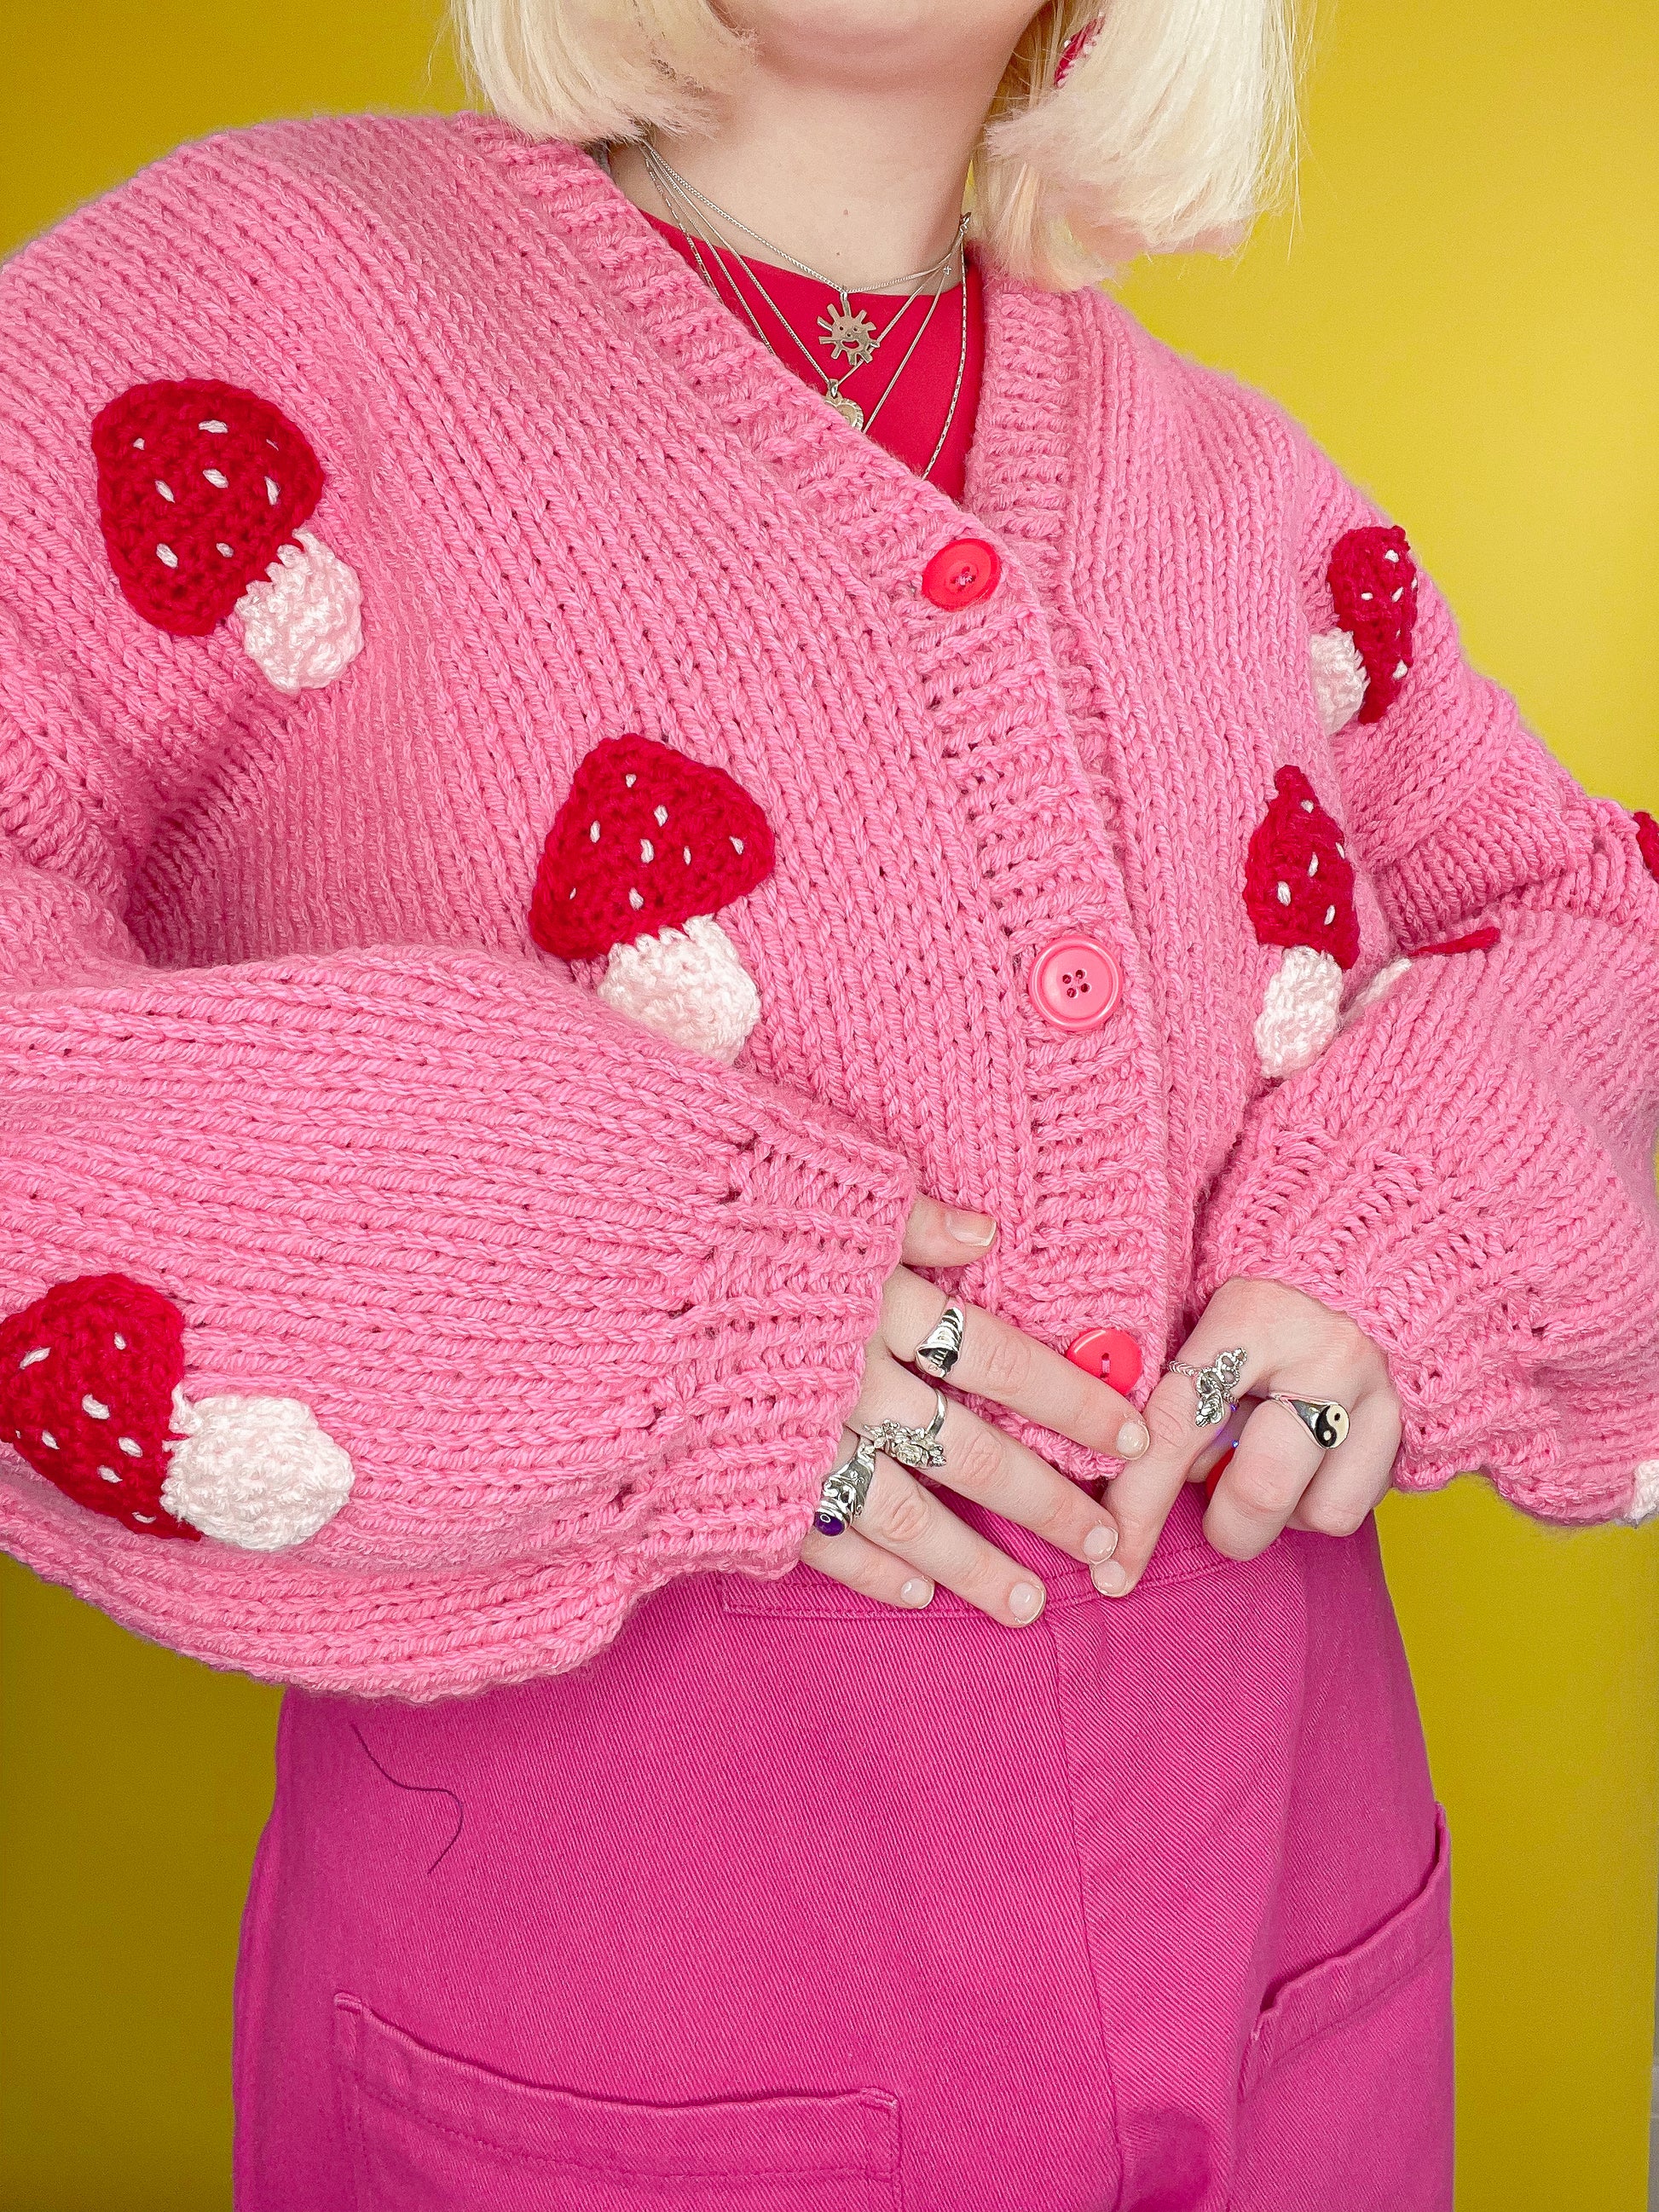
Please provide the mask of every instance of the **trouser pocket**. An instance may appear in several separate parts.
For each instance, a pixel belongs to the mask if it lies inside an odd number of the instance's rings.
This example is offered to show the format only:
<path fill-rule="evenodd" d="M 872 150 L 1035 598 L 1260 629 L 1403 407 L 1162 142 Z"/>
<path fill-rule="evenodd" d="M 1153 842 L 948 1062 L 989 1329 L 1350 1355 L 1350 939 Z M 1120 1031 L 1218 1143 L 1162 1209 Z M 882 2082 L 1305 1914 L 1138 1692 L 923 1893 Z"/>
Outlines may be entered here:
<path fill-rule="evenodd" d="M 1421 1891 L 1361 1944 L 1288 1979 L 1270 1992 L 1249 2041 L 1241 2073 L 1237 2166 L 1230 2212 L 1450 2212 L 1452 2203 L 1453 2095 L 1449 1842 L 1443 1813 L 1437 1813 L 1435 1858 Z"/>
<path fill-rule="evenodd" d="M 641 2207 L 673 2207 L 676 2212 L 898 2212 L 899 2110 L 895 2095 L 866 2087 L 833 2094 L 781 2093 L 675 2106 L 626 2102 L 522 2081 L 427 2046 L 378 2016 L 355 1996 L 338 1995 L 334 2002 L 336 2066 L 360 2212 L 635 2212 Z"/>

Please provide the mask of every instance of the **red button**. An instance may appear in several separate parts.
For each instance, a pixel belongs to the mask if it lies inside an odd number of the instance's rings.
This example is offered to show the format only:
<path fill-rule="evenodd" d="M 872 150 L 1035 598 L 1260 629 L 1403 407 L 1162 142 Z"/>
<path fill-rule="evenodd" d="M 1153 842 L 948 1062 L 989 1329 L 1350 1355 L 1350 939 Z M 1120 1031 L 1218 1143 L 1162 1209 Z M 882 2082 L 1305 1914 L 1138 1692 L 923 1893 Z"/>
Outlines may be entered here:
<path fill-rule="evenodd" d="M 1115 1011 L 1121 994 L 1121 975 L 1114 957 L 1095 939 L 1071 935 L 1054 941 L 1039 957 L 1030 970 L 1030 988 L 1033 1002 L 1049 1021 L 1064 1031 L 1087 1031 L 1102 1024 Z"/>
<path fill-rule="evenodd" d="M 1000 562 L 995 549 L 983 540 L 963 538 L 951 542 L 929 561 L 921 578 L 924 595 L 939 608 L 952 611 L 964 608 L 989 595 L 995 589 L 1000 575 Z"/>
<path fill-rule="evenodd" d="M 1236 1443 L 1227 1449 L 1212 1468 L 1205 1480 L 1205 1494 L 1206 1504 L 1213 1499 L 1217 1487 L 1234 1456 L 1237 1448 Z"/>
<path fill-rule="evenodd" d="M 1141 1376 L 1144 1358 L 1137 1340 L 1124 1330 L 1109 1328 L 1089 1329 L 1067 1347 L 1066 1358 L 1085 1371 L 1103 1380 L 1121 1395 L 1128 1395 Z"/>

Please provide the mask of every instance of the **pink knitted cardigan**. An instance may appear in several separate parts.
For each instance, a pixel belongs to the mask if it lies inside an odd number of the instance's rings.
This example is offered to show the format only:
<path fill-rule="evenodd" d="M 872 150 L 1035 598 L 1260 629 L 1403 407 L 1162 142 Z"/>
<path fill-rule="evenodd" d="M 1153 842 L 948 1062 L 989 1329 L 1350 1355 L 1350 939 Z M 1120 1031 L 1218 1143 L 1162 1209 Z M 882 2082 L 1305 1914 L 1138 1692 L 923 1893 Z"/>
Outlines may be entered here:
<path fill-rule="evenodd" d="M 1659 1106 L 1659 895 L 1631 817 L 1580 792 L 1461 657 L 1450 615 L 1424 580 L 1411 672 L 1385 713 L 1324 734 L 1310 641 L 1333 635 L 1332 547 L 1377 514 L 1267 399 L 1167 352 L 1107 297 L 989 284 L 986 380 L 963 511 L 844 424 L 725 311 L 582 152 L 467 115 L 277 124 L 187 147 L 31 245 L 0 271 L 0 1314 L 76 1278 L 117 1273 L 166 1295 L 183 1315 L 186 1395 L 293 1400 L 350 1462 L 350 1497 L 315 1535 L 276 1550 L 155 1539 L 66 1497 L 24 1457 L 0 1449 L 5 1544 L 140 1632 L 212 1662 L 326 1689 L 428 1697 L 570 1667 L 605 1644 L 643 1593 L 691 1570 L 781 1573 L 799 1553 L 915 1188 L 994 1212 L 1001 1240 L 960 1286 L 1050 1343 L 1115 1323 L 1158 1359 L 1219 1281 L 1278 1278 L 1351 1312 L 1386 1349 L 1408 1415 L 1399 1482 L 1423 1489 L 1480 1468 L 1526 1510 L 1565 1522 L 1645 1516 L 1659 1500 L 1659 1237 L 1650 1164 Z M 324 680 L 268 673 L 248 615 L 191 636 L 160 629 L 123 595 L 100 527 L 93 417 L 133 385 L 198 378 L 250 390 L 302 430 L 325 480 L 308 530 L 356 583 Z M 637 732 L 731 774 L 775 835 L 773 872 L 720 917 L 761 1006 L 736 1064 L 687 1048 L 600 1001 L 595 963 L 554 959 L 528 933 L 538 856 L 577 765 L 600 740 Z M 1247 848 L 1285 765 L 1305 770 L 1359 875 L 1345 1024 L 1295 1073 L 1264 1075 L 1255 1027 L 1284 950 L 1260 941 L 1243 897 Z M 1060 1028 L 1027 989 L 1034 961 L 1070 933 L 1112 951 L 1122 1003 L 1093 1030 Z M 944 607 L 921 586 L 931 558 L 966 535 L 1000 556 L 994 589 Z M 1398 964 L 1401 953 L 1486 929 L 1471 949 Z M 1079 1477 L 1101 1463 L 1039 1437 Z"/>

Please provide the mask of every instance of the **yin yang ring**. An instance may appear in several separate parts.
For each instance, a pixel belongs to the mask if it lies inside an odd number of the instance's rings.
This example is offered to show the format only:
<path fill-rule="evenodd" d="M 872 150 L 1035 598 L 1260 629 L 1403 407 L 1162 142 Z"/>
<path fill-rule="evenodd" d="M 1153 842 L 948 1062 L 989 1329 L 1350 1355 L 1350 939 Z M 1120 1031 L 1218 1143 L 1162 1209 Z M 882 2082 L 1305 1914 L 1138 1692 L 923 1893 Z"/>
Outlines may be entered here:
<path fill-rule="evenodd" d="M 1347 1436 L 1350 1421 L 1349 1411 L 1338 1401 L 1307 1400 L 1285 1392 L 1267 1393 L 1269 1401 L 1285 1405 L 1295 1413 L 1317 1444 L 1326 1450 L 1337 1448 Z"/>

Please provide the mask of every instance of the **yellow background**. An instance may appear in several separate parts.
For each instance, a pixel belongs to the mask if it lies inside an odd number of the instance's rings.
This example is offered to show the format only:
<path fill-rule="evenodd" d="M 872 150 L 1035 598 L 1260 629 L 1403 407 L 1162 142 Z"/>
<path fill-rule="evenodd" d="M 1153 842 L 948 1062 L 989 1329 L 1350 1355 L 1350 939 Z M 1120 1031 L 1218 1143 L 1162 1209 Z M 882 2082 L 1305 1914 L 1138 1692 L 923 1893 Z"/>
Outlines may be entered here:
<path fill-rule="evenodd" d="M 1129 296 L 1161 332 L 1273 391 L 1401 520 L 1460 613 L 1474 657 L 1505 680 L 1573 771 L 1593 788 L 1659 811 L 1659 417 L 1654 376 L 1659 298 L 1650 258 L 1659 220 L 1659 10 L 1644 0 L 1352 0 L 1322 21 L 1309 100 L 1299 223 L 1268 226 L 1237 266 L 1200 263 L 1138 273 Z M 1383 1515 L 1389 1561 L 1456 1845 L 1462 2106 L 1460 2212 L 1635 2212 L 1644 2203 L 1659 1806 L 1659 1531 L 1561 1536 L 1530 1527 L 1468 1482 L 1432 1500 L 1391 1500 Z M 276 1694 L 148 1648 L 7 1565 L 0 1572 L 4 1703 L 0 1711 L 0 2206 L 18 2212 L 191 2212 L 228 2206 L 228 2004 L 240 1893 L 268 1796 Z M 185 137 L 276 112 L 458 102 L 427 0 L 308 0 L 234 10 L 201 0 L 8 0 L 0 66 L 0 245 L 15 242 Z"/>

